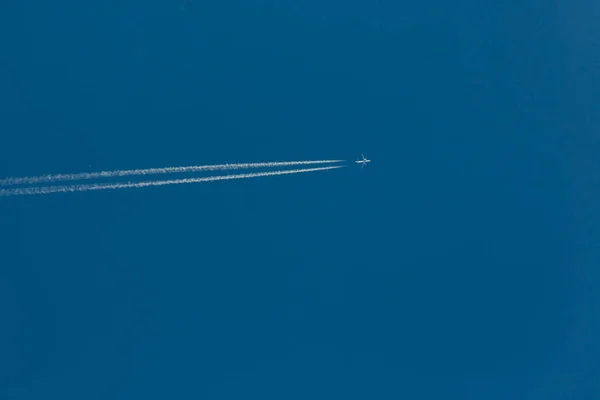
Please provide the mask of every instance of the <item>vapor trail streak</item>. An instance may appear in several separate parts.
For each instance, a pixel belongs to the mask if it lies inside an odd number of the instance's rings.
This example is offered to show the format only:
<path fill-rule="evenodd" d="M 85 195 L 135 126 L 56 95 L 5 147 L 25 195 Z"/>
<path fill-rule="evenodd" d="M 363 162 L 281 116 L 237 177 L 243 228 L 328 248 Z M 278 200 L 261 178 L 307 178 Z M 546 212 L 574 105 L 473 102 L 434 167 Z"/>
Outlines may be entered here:
<path fill-rule="evenodd" d="M 0 197 L 9 196 L 37 195 L 44 194 L 68 192 L 80 192 L 100 190 L 111 190 L 131 188 L 138 188 L 154 186 L 176 185 L 238 179 L 245 179 L 310 172 L 322 171 L 340 168 L 345 166 L 330 166 L 326 167 L 274 171 L 255 173 L 216 176 L 208 177 L 152 181 L 116 183 L 105 183 L 38 187 L 7 189 L 0 189 Z"/>
<path fill-rule="evenodd" d="M 321 164 L 329 164 L 342 162 L 344 160 L 315 160 L 313 161 L 270 162 L 250 163 L 227 164 L 195 166 L 155 168 L 144 169 L 122 170 L 107 171 L 88 173 L 46 175 L 34 177 L 6 178 L 0 180 L 0 185 L 12 185 L 46 183 L 65 181 L 84 180 L 102 178 L 109 178 L 140 175 L 149 175 L 192 172 L 211 171 L 219 171 L 245 169 L 266 168 Z"/>

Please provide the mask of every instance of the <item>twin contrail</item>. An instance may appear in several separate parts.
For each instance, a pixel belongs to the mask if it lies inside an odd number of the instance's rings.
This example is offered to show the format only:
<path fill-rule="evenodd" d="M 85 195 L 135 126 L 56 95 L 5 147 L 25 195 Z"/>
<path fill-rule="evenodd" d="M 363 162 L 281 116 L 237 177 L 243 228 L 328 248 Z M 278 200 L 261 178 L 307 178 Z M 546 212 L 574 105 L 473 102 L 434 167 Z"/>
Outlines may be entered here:
<path fill-rule="evenodd" d="M 311 172 L 330 170 L 345 167 L 342 165 L 337 166 L 332 166 L 303 169 L 286 170 L 229 175 L 193 178 L 151 181 L 114 183 L 103 183 L 72 185 L 52 186 L 8 189 L 0 189 L 0 197 L 7 196 L 39 195 L 44 194 L 67 192 L 79 192 L 101 190 L 112 190 L 130 188 L 138 188 L 154 186 L 176 185 L 238 179 L 244 179 Z M 332 163 L 337 161 L 299 161 L 297 162 L 281 163 L 261 163 L 262 165 L 269 164 L 269 166 L 276 164 L 279 166 L 286 165 L 298 165 L 318 163 Z M 162 169 L 154 169 L 154 171 L 162 170 L 166 170 L 170 172 L 183 172 L 185 171 L 173 171 L 174 168 L 166 168 Z M 176 167 L 179 168 L 186 168 L 185 172 L 190 171 L 188 168 L 207 168 L 205 167 Z M 88 174 L 65 175 L 68 176 L 88 176 Z M 123 175 L 100 175 L 103 176 L 125 176 Z M 111 173 L 128 172 L 126 171 L 115 171 Z M 243 164 L 223 164 L 226 165 L 245 165 Z M 134 171 L 150 171 L 148 170 L 131 170 Z M 22 179 L 36 179 L 34 178 L 19 178 Z M 162 172 L 151 172 L 156 174 Z M 131 173 L 129 175 L 140 175 Z M 258 164 L 249 164 L 254 166 Z M 237 167 L 232 169 L 243 168 Z"/>
<path fill-rule="evenodd" d="M 103 178 L 112 178 L 129 176 L 152 175 L 193 172 L 218 171 L 265 168 L 286 167 L 305 165 L 324 164 L 330 164 L 343 162 L 343 160 L 316 160 L 314 161 L 269 162 L 253 163 L 221 164 L 215 165 L 175 167 L 140 169 L 107 171 L 88 173 L 46 175 L 34 177 L 8 178 L 0 180 L 0 186 L 28 184 L 51 183 L 65 181 L 87 180 Z"/>

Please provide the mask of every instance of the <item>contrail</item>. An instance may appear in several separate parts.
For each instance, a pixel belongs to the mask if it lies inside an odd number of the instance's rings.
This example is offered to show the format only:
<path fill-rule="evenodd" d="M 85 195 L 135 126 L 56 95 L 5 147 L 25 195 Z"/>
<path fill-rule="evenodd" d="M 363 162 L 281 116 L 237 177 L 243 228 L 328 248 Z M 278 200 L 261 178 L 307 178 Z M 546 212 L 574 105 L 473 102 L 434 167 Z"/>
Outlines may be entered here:
<path fill-rule="evenodd" d="M 195 166 L 173 167 L 141 169 L 107 171 L 88 173 L 46 175 L 34 177 L 6 178 L 0 180 L 0 186 L 28 184 L 47 183 L 64 181 L 87 180 L 101 178 L 109 178 L 140 175 L 149 175 L 179 173 L 209 171 L 218 171 L 246 169 L 284 167 L 319 164 L 329 164 L 342 162 L 345 160 L 316 160 L 312 161 L 271 162 L 248 163 L 226 164 Z"/>
<path fill-rule="evenodd" d="M 7 189 L 0 189 L 0 197 L 9 196 L 37 195 L 54 193 L 73 192 L 80 192 L 100 190 L 111 190 L 131 188 L 138 188 L 154 186 L 176 185 L 238 179 L 246 179 L 262 177 L 312 172 L 342 168 L 345 166 L 333 166 L 303 169 L 273 171 L 265 172 L 218 176 L 195 178 L 168 180 L 137 182 L 87 184 L 23 188 Z"/>

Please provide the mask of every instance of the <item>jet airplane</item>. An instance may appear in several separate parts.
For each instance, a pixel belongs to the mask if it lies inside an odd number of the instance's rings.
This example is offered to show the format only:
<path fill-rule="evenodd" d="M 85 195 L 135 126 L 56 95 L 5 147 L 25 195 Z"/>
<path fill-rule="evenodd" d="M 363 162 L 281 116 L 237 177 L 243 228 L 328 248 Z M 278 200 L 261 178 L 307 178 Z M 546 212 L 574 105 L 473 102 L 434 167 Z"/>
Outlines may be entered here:
<path fill-rule="evenodd" d="M 363 168 L 367 163 L 371 162 L 371 160 L 366 159 L 364 155 L 362 154 L 361 153 L 362 159 L 363 160 L 358 160 L 354 162 L 360 165 L 361 163 Z"/>

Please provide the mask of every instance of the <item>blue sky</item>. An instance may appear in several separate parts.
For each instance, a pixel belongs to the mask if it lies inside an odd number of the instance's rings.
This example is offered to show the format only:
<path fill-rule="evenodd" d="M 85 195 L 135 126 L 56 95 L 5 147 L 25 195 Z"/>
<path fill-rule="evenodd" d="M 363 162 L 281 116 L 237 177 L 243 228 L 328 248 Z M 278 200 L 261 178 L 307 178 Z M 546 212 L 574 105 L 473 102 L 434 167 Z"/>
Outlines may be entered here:
<path fill-rule="evenodd" d="M 0 79 L 0 177 L 216 163 L 339 158 L 352 160 L 365 152 L 373 165 L 311 174 L 185 186 L 0 199 L 0 397 L 10 399 L 229 398 L 596 399 L 600 394 L 599 233 L 597 136 L 600 87 L 597 77 L 600 8 L 593 2 L 554 4 L 543 2 L 422 2 L 418 5 L 383 1 L 160 1 L 42 2 L 37 0 L 1 6 L 0 31 L 6 37 Z"/>

